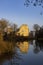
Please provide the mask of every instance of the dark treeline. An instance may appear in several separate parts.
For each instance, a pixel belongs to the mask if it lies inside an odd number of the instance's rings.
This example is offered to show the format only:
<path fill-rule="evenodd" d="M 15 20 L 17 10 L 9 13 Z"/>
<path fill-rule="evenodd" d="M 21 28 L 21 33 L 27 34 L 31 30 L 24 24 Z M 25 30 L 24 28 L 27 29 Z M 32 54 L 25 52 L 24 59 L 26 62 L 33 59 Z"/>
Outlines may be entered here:
<path fill-rule="evenodd" d="M 30 37 L 35 39 L 38 40 L 43 40 L 43 26 L 39 26 L 38 24 L 34 24 L 33 28 L 35 29 L 32 31 L 30 31 Z"/>

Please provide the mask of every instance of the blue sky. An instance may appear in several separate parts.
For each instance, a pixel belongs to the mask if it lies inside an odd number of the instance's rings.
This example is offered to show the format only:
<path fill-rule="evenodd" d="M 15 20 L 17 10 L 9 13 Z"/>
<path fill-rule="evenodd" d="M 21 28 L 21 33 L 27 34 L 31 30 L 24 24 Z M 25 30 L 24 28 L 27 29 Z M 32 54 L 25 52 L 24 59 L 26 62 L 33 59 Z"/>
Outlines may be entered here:
<path fill-rule="evenodd" d="M 27 24 L 31 30 L 33 26 L 33 24 L 36 24 L 34 23 L 41 25 L 39 26 L 43 25 L 43 14 L 41 17 L 40 12 L 43 11 L 43 9 L 40 7 L 34 7 L 30 5 L 27 9 L 25 5 L 24 7 L 24 1 L 26 0 L 0 0 L 0 19 L 3 18 L 8 19 L 11 23 L 15 23 L 19 26 L 23 24 Z"/>

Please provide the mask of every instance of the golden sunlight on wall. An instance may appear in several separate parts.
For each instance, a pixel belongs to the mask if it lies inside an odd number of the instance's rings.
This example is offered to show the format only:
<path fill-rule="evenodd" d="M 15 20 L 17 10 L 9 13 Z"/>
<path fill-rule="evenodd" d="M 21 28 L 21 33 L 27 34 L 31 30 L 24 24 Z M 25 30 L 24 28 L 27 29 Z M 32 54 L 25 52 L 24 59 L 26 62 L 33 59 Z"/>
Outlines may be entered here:
<path fill-rule="evenodd" d="M 25 24 L 23 24 L 20 28 L 18 32 L 17 31 L 17 35 L 24 36 L 29 36 L 29 29 L 27 25 Z"/>
<path fill-rule="evenodd" d="M 20 42 L 20 44 L 18 44 L 18 46 L 21 52 L 23 53 L 27 53 L 29 48 L 29 42 L 23 41 L 25 42 Z"/>

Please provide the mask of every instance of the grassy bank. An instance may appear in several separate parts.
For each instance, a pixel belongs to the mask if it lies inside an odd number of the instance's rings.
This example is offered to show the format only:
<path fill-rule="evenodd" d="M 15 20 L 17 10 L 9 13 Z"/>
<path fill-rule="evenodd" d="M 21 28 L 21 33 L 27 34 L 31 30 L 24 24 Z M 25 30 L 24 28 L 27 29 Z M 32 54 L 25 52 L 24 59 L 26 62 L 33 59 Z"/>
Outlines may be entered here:
<path fill-rule="evenodd" d="M 8 42 L 4 41 L 2 35 L 0 35 L 0 55 L 4 53 L 11 52 L 13 51 L 14 47 L 13 43 L 12 42 Z"/>

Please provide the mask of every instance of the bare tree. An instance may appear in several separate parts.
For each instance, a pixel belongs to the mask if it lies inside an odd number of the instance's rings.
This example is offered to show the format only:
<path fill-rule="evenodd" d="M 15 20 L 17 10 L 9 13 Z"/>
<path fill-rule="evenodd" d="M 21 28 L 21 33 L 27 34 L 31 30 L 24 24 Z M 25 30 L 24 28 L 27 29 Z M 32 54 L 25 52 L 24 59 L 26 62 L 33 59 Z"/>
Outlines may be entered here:
<path fill-rule="evenodd" d="M 34 27 L 35 32 L 36 31 L 40 30 L 40 26 L 38 24 L 34 24 L 33 29 Z"/>
<path fill-rule="evenodd" d="M 0 31 L 3 31 L 6 26 L 7 28 L 7 26 L 9 22 L 7 20 L 3 19 L 1 19 L 0 22 Z"/>
<path fill-rule="evenodd" d="M 17 24 L 13 24 L 13 30 L 16 31 L 17 29 Z"/>
<path fill-rule="evenodd" d="M 43 30 L 43 25 L 41 27 Z"/>

